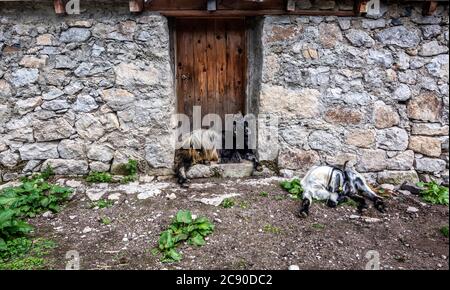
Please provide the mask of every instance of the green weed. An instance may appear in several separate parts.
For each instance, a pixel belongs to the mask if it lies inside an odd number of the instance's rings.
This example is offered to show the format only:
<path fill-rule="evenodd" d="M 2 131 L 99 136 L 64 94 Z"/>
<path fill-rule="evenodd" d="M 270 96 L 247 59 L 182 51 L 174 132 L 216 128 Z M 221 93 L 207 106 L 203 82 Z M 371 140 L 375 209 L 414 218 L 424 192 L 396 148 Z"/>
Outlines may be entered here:
<path fill-rule="evenodd" d="M 161 233 L 157 248 L 155 248 L 151 251 L 153 255 L 158 255 L 160 252 L 162 255 L 161 262 L 177 262 L 181 260 L 183 256 L 175 249 L 181 244 L 185 242 L 191 245 L 198 246 L 202 246 L 206 243 L 205 238 L 214 231 L 214 226 L 206 217 L 201 217 L 193 219 L 190 211 L 184 210 L 177 211 L 177 213 L 171 224 L 167 230 Z"/>
<path fill-rule="evenodd" d="M 88 176 L 86 177 L 86 181 L 90 183 L 110 183 L 114 180 L 113 179 L 112 175 L 106 172 L 90 172 Z"/>
<path fill-rule="evenodd" d="M 230 198 L 226 198 L 222 201 L 221 206 L 224 208 L 230 208 L 234 206 L 235 204 L 235 203 L 234 199 Z"/>
<path fill-rule="evenodd" d="M 280 186 L 291 194 L 291 198 L 296 199 L 301 199 L 303 191 L 303 189 L 301 185 L 300 180 L 296 178 L 295 178 L 290 181 L 284 181 L 280 182 Z"/>
<path fill-rule="evenodd" d="M 435 181 L 430 181 L 432 182 L 424 183 L 426 182 L 421 182 L 417 183 L 417 186 L 421 187 L 422 189 L 420 193 L 421 198 L 426 202 L 433 204 L 444 205 L 449 205 L 449 189 L 436 183 Z"/>

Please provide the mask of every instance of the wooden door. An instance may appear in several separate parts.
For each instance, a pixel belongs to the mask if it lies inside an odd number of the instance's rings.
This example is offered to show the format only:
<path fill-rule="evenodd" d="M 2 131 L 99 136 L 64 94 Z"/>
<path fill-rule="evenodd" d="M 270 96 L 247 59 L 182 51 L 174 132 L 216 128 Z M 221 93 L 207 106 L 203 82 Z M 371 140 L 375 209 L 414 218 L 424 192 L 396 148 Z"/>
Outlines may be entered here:
<path fill-rule="evenodd" d="M 199 19 L 181 18 L 176 20 L 176 71 L 178 106 L 178 112 L 192 116 L 193 106 L 201 106 L 202 117 L 209 113 L 215 113 L 221 116 L 224 122 L 224 114 L 235 114 L 239 112 L 245 113 L 245 87 L 246 65 L 245 18 L 229 19 Z"/>

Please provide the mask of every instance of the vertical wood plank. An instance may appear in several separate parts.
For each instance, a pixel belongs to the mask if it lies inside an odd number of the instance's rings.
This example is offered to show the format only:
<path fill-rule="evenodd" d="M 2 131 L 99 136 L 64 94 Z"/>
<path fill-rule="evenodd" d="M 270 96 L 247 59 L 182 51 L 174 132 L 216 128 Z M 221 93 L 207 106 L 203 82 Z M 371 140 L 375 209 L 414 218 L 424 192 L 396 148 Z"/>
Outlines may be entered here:
<path fill-rule="evenodd" d="M 137 13 L 142 12 L 144 7 L 144 0 L 130 0 L 129 2 L 129 6 L 130 12 Z"/>
<path fill-rule="evenodd" d="M 211 19 L 207 21 L 206 25 L 207 33 L 206 37 L 207 45 L 207 103 L 205 104 L 207 108 L 207 113 L 216 113 L 216 106 L 217 80 L 217 49 L 215 45 L 216 21 L 217 20 Z"/>
<path fill-rule="evenodd" d="M 228 23 L 227 28 L 227 101 L 227 113 L 235 113 L 240 112 L 244 113 L 242 106 L 243 106 L 244 94 L 243 95 L 244 84 L 245 48 L 244 33 L 245 33 L 243 20 L 237 20 Z"/>
<path fill-rule="evenodd" d="M 216 33 L 215 42 L 217 54 L 217 65 L 216 69 L 217 85 L 215 97 L 215 110 L 222 118 L 224 120 L 225 109 L 224 108 L 225 104 L 224 101 L 226 97 L 226 82 L 227 72 L 226 41 L 226 37 L 225 33 L 226 29 L 226 20 L 220 19 L 216 21 Z"/>
<path fill-rule="evenodd" d="M 226 60 L 227 64 L 226 77 L 226 85 L 225 102 L 224 106 L 225 114 L 228 114 L 233 111 L 234 103 L 234 88 L 235 68 L 236 64 L 234 55 L 235 47 L 234 43 L 235 39 L 234 23 L 228 22 L 226 25 Z"/>
<path fill-rule="evenodd" d="M 192 106 L 194 98 L 194 70 L 193 47 L 193 39 L 192 30 L 193 26 L 190 21 L 182 20 L 178 20 L 176 24 L 177 28 L 177 63 L 177 82 L 178 92 L 177 94 L 179 103 L 179 112 L 184 113 L 190 116 L 192 115 Z"/>
<path fill-rule="evenodd" d="M 207 108 L 203 108 L 203 104 L 205 107 L 207 103 L 207 62 L 206 52 L 207 48 L 206 41 L 206 26 L 203 20 L 199 20 L 194 22 L 195 27 L 194 30 L 194 37 L 193 41 L 194 45 L 194 74 L 195 78 L 194 83 L 194 96 L 195 100 L 194 105 L 202 106 L 202 117 L 203 117 Z"/>
<path fill-rule="evenodd" d="M 239 74 L 240 76 L 237 81 L 238 105 L 238 110 L 245 114 L 246 89 L 247 65 L 246 30 L 246 22 L 245 18 L 240 20 L 238 28 L 239 28 L 239 36 L 240 34 L 239 41 L 238 54 Z"/>
<path fill-rule="evenodd" d="M 63 0 L 54 0 L 54 5 L 55 13 L 59 15 L 64 14 L 66 13 L 65 8 L 65 4 Z"/>

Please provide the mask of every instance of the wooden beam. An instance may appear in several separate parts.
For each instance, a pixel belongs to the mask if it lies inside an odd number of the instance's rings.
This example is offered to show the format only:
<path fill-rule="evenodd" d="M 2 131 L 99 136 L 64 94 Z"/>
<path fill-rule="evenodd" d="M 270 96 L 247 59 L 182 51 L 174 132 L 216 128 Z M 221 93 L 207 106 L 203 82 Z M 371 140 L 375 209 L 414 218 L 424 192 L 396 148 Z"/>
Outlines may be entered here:
<path fill-rule="evenodd" d="M 294 11 L 276 10 L 217 10 L 212 14 L 205 10 L 161 10 L 157 12 L 164 16 L 171 17 L 209 17 L 213 16 L 222 17 L 236 17 L 253 16 L 276 15 L 294 15 L 317 16 L 339 16 L 344 17 L 355 16 L 354 11 L 340 11 L 310 10 L 298 10 Z"/>
<path fill-rule="evenodd" d="M 137 13 L 142 12 L 144 8 L 144 0 L 130 0 L 129 2 L 129 6 L 130 12 Z"/>
<path fill-rule="evenodd" d="M 429 16 L 433 15 L 437 8 L 437 4 L 438 5 L 437 1 L 427 1 L 423 3 L 422 12 L 423 15 L 425 16 Z"/>
<path fill-rule="evenodd" d="M 55 13 L 59 15 L 65 14 L 66 12 L 65 8 L 65 4 L 63 0 L 54 0 L 54 5 Z"/>
<path fill-rule="evenodd" d="M 286 10 L 289 11 L 295 11 L 296 7 L 296 1 L 292 0 L 288 0 L 287 3 L 287 5 Z"/>
<path fill-rule="evenodd" d="M 211 12 L 214 11 L 218 10 L 217 9 L 217 1 L 215 0 L 208 0 L 207 3 L 207 10 Z"/>

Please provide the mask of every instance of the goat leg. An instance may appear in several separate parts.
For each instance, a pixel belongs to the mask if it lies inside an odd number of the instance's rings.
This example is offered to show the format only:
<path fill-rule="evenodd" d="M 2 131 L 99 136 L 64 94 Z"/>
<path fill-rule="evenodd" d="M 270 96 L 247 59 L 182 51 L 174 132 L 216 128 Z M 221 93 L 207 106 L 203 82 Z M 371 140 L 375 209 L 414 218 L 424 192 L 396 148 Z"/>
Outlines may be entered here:
<path fill-rule="evenodd" d="M 304 218 L 306 218 L 309 214 L 309 209 L 311 204 L 309 199 L 308 198 L 304 198 L 302 201 L 301 205 L 298 212 L 298 216 Z"/>

